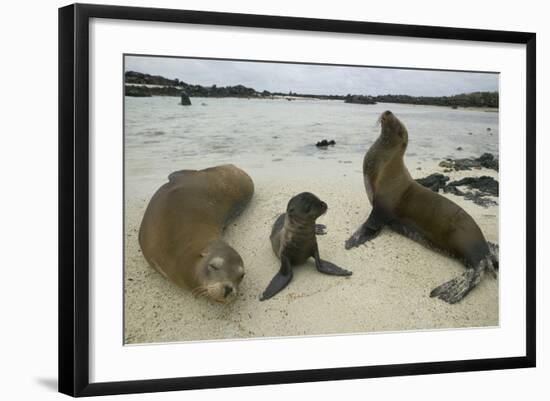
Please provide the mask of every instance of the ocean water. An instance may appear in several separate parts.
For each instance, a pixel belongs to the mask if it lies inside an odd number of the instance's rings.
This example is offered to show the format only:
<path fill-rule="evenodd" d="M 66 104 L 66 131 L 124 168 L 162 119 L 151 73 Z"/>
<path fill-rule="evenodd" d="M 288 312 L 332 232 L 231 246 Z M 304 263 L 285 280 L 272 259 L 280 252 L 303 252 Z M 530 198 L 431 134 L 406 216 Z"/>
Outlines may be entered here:
<path fill-rule="evenodd" d="M 192 106 L 181 106 L 176 97 L 159 97 L 143 98 L 125 97 L 125 166 L 127 179 L 163 176 L 174 170 L 202 168 L 225 163 L 233 163 L 242 168 L 260 168 L 273 166 L 277 163 L 295 168 L 306 165 L 315 167 L 319 162 L 328 167 L 327 160 L 337 163 L 355 163 L 360 170 L 363 155 L 379 134 L 378 116 L 385 110 L 391 110 L 407 127 L 409 134 L 409 144 L 406 155 L 407 165 L 439 161 L 447 157 L 477 157 L 486 151 L 498 155 L 498 140 L 499 136 L 498 113 L 469 109 L 453 109 L 445 107 L 380 103 L 375 105 L 348 104 L 338 100 L 312 100 L 209 98 L 191 98 Z M 323 139 L 335 140 L 337 145 L 322 149 L 316 148 L 315 143 Z"/>

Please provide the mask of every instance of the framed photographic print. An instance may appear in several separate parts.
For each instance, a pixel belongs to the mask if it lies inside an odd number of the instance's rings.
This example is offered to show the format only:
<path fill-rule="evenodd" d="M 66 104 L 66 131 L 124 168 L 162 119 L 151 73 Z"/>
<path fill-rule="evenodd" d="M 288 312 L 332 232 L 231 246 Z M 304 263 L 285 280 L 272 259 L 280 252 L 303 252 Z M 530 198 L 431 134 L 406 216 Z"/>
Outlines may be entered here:
<path fill-rule="evenodd" d="M 535 33 L 530 33 L 191 11 L 77 4 L 59 9 L 59 391 L 74 396 L 82 396 L 533 367 L 535 361 Z"/>

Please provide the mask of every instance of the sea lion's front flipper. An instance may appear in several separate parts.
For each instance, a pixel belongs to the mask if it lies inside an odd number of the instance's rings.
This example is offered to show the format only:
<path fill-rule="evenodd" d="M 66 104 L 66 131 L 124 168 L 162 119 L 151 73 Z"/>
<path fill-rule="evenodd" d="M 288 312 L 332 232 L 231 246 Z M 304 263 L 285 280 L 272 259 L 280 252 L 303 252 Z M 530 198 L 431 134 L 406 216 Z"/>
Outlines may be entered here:
<path fill-rule="evenodd" d="M 173 172 L 168 176 L 169 181 L 175 181 L 175 180 L 188 174 L 196 173 L 198 171 L 196 170 L 181 170 Z"/>
<path fill-rule="evenodd" d="M 352 275 L 352 272 L 339 267 L 336 265 L 330 262 L 324 260 L 320 260 L 320 263 L 316 265 L 318 271 L 325 274 L 340 276 L 348 276 Z"/>
<path fill-rule="evenodd" d="M 344 269 L 330 262 L 321 259 L 319 253 L 317 245 L 314 251 L 315 264 L 318 271 L 325 274 L 340 276 L 348 276 L 352 275 L 352 272 Z"/>
<path fill-rule="evenodd" d="M 367 219 L 357 230 L 345 243 L 345 249 L 349 250 L 350 249 L 358 246 L 366 242 L 375 238 L 379 233 L 383 227 L 388 221 L 386 213 L 383 212 L 381 208 L 377 207 L 375 205 Z"/>
<path fill-rule="evenodd" d="M 470 268 L 461 275 L 437 287 L 430 292 L 430 297 L 437 297 L 451 304 L 458 302 L 464 298 L 480 281 L 485 270 L 489 268 L 487 265 L 489 261 L 483 259 L 476 268 Z"/>
<path fill-rule="evenodd" d="M 289 284 L 291 280 L 293 275 L 292 268 L 288 259 L 284 255 L 281 258 L 281 266 L 280 270 L 273 278 L 266 289 L 260 297 L 260 301 L 263 301 L 269 299 L 285 288 Z"/>
<path fill-rule="evenodd" d="M 318 235 L 325 235 L 327 234 L 326 229 L 326 225 L 322 224 L 316 224 L 315 227 L 315 234 Z"/>

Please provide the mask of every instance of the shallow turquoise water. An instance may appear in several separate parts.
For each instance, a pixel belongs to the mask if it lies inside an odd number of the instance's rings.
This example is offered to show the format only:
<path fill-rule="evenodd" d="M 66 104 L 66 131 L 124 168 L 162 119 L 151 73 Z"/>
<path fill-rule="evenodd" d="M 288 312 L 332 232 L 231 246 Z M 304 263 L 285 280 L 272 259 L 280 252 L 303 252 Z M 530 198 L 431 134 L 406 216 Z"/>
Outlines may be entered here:
<path fill-rule="evenodd" d="M 334 160 L 344 164 L 358 161 L 379 134 L 378 117 L 384 110 L 390 110 L 407 126 L 409 133 L 409 145 L 406 156 L 410 160 L 440 160 L 446 157 L 461 157 L 478 156 L 485 152 L 498 154 L 498 113 L 473 110 L 455 110 L 445 107 L 392 104 L 363 105 L 347 104 L 342 101 L 313 100 L 211 98 L 192 98 L 192 106 L 180 106 L 176 97 L 159 97 L 143 98 L 125 97 L 125 163 L 127 178 L 162 173 L 185 168 L 198 168 L 230 162 L 243 167 L 259 168 L 282 162 L 287 166 L 299 167 L 305 163 L 310 164 L 320 160 Z M 334 139 L 337 145 L 324 150 L 316 148 L 315 143 L 323 139 Z"/>

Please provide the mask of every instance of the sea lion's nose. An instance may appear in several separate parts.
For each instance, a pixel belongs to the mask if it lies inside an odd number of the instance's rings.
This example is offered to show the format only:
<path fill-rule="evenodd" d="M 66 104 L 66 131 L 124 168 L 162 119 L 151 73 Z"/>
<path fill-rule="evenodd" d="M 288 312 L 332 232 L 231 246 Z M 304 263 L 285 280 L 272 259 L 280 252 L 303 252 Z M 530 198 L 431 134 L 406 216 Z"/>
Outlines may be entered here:
<path fill-rule="evenodd" d="M 233 291 L 233 287 L 228 285 L 225 285 L 224 288 L 224 297 L 226 297 Z"/>

